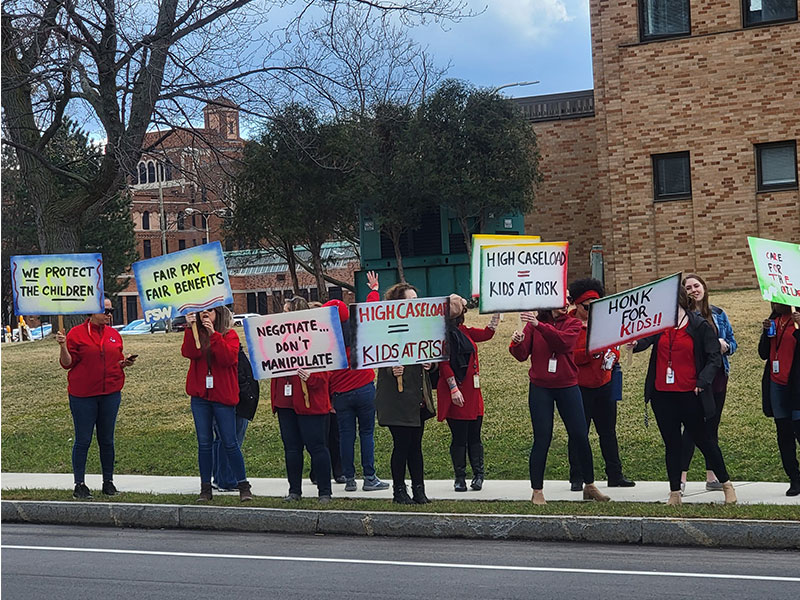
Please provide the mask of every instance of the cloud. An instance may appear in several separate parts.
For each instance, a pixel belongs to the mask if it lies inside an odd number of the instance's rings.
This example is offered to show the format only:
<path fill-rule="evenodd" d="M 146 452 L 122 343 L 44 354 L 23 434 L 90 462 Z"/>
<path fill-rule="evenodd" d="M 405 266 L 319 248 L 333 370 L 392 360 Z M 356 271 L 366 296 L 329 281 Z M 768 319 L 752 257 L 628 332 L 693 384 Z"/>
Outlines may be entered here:
<path fill-rule="evenodd" d="M 487 5 L 486 16 L 501 21 L 508 31 L 528 40 L 548 36 L 554 32 L 558 24 L 575 20 L 574 12 L 580 12 L 581 2 L 570 2 L 572 10 L 568 10 L 565 0 L 491 0 Z"/>

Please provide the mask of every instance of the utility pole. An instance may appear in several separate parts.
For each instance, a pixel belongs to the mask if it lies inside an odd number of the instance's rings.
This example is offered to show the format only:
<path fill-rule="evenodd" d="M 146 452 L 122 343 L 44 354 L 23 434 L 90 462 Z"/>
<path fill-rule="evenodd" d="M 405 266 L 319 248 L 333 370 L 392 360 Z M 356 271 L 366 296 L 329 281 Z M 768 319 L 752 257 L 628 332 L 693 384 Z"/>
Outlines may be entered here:
<path fill-rule="evenodd" d="M 163 167 L 159 161 L 156 168 L 156 176 L 158 184 L 159 196 L 159 219 L 161 243 L 161 252 L 162 256 L 167 255 L 167 242 L 166 235 L 167 221 L 165 213 L 163 191 Z M 172 318 L 166 318 L 166 330 L 168 333 L 172 331 Z"/>

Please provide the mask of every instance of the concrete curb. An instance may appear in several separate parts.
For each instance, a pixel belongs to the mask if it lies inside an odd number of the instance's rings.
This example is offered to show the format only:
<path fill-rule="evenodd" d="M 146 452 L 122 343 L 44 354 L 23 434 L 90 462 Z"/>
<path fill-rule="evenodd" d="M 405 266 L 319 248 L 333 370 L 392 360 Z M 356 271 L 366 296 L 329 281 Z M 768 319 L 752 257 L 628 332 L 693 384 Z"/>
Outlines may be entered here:
<path fill-rule="evenodd" d="M 473 539 L 594 542 L 678 546 L 729 547 L 775 549 L 800 549 L 800 521 L 778 521 L 628 517 L 543 516 L 529 515 L 473 515 L 465 514 L 308 510 L 116 503 L 51 502 L 2 500 L 2 522 L 152 528 L 197 529 L 281 533 L 327 534 L 362 536 L 441 537 Z"/>

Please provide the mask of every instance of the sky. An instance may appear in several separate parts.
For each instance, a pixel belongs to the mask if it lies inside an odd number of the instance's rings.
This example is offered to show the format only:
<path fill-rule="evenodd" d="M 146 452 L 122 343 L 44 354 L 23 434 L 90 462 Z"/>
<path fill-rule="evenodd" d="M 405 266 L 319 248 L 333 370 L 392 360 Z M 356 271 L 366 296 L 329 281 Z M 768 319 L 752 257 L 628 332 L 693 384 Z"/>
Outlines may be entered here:
<path fill-rule="evenodd" d="M 438 64 L 444 65 L 450 60 L 451 66 L 447 76 L 469 81 L 478 86 L 491 88 L 514 82 L 540 80 L 539 85 L 507 88 L 502 91 L 505 96 L 516 97 L 583 90 L 593 88 L 588 0 L 468 0 L 469 7 L 480 15 L 449 26 L 444 31 L 439 25 L 416 30 L 412 34 L 414 38 L 428 45 Z"/>

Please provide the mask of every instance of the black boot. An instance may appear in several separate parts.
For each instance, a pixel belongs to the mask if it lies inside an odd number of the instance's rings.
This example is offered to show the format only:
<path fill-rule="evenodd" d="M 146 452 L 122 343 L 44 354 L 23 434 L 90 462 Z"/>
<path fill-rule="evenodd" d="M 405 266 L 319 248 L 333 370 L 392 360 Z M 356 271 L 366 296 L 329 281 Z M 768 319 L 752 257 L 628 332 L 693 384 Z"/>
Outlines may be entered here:
<path fill-rule="evenodd" d="M 416 503 L 411 498 L 408 493 L 407 487 L 404 483 L 401 487 L 397 485 L 393 486 L 393 502 L 399 504 L 404 504 L 408 505 Z"/>
<path fill-rule="evenodd" d="M 430 502 L 425 493 L 424 484 L 412 484 L 413 501 L 418 504 L 426 504 Z"/>
<path fill-rule="evenodd" d="M 197 498 L 197 502 L 208 502 L 212 500 L 213 496 L 212 487 L 210 482 L 206 483 L 201 482 L 201 491 L 199 497 Z"/>
<path fill-rule="evenodd" d="M 796 453 L 795 434 L 793 430 L 793 423 L 788 419 L 775 419 L 777 437 L 777 441 L 784 470 L 791 482 L 800 481 L 800 466 L 798 462 Z"/>
<path fill-rule="evenodd" d="M 786 492 L 786 496 L 796 496 L 800 495 L 800 479 L 796 480 L 790 481 L 790 487 Z"/>
<path fill-rule="evenodd" d="M 472 490 L 478 491 L 482 489 L 485 474 L 484 467 L 484 449 L 482 443 L 479 443 L 468 446 L 469 459 L 473 474 L 473 478 L 470 486 Z"/>
<path fill-rule="evenodd" d="M 467 492 L 466 477 L 466 448 L 462 446 L 455 447 L 451 446 L 450 451 L 455 476 L 454 489 L 457 492 Z"/>

